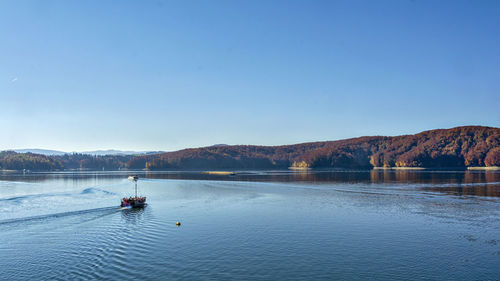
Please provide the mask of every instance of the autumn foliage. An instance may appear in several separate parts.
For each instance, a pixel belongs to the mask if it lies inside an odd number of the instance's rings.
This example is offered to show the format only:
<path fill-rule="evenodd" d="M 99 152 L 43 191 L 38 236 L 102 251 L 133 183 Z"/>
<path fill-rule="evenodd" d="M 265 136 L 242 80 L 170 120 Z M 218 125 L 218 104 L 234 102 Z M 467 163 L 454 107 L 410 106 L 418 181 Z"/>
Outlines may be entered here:
<path fill-rule="evenodd" d="M 113 155 L 99 156 L 74 153 L 60 156 L 47 156 L 29 153 L 20 153 L 5 151 L 0 153 L 0 169 L 25 170 L 53 170 L 68 169 L 113 170 L 125 168 L 132 169 L 164 170 L 173 169 L 179 170 L 216 169 L 285 169 L 292 166 L 296 168 L 337 168 L 366 169 L 374 167 L 423 167 L 436 168 L 482 166 L 500 166 L 500 128 L 473 126 L 466 126 L 449 129 L 430 130 L 418 134 L 389 137 L 380 136 L 364 137 L 334 141 L 317 142 L 278 146 L 224 145 L 187 149 L 173 152 L 135 156 L 129 155 Z"/>
<path fill-rule="evenodd" d="M 307 166 L 313 168 L 360 168 L 383 167 L 428 167 L 433 168 L 479 166 L 500 166 L 500 129 L 496 128 L 476 126 L 467 126 L 448 129 L 431 130 L 414 135 L 408 135 L 392 137 L 374 136 L 334 141 L 318 142 L 281 146 L 254 146 L 246 145 L 224 146 L 215 146 L 181 150 L 175 152 L 135 157 L 127 165 L 132 168 L 145 168 L 151 170 L 176 169 L 278 169 L 293 166 Z"/>

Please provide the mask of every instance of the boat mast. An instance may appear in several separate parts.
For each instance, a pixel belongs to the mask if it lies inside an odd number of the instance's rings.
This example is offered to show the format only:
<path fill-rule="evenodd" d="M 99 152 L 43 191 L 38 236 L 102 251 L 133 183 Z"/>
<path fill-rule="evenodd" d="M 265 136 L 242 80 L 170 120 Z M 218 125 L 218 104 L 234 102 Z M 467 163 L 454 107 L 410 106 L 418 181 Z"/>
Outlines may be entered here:
<path fill-rule="evenodd" d="M 129 176 L 128 180 L 129 178 L 129 180 L 133 180 L 135 184 L 135 196 L 137 199 L 137 186 L 138 176 L 136 175 L 134 176 Z"/>

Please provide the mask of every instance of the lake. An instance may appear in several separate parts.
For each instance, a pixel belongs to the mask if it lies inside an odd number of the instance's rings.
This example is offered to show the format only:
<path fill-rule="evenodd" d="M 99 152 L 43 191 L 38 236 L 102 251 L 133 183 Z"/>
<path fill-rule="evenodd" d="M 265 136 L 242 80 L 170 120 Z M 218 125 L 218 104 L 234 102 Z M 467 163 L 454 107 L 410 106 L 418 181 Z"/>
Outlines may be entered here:
<path fill-rule="evenodd" d="M 231 175 L 209 175 L 198 172 L 139 172 L 139 193 L 148 197 L 148 207 L 136 210 L 120 210 L 120 198 L 133 194 L 134 186 L 126 177 L 134 172 L 74 172 L 17 174 L 13 173 L 0 173 L 0 280 L 85 280 L 89 279 L 120 280 L 128 279 L 157 280 L 185 279 L 192 280 L 310 280 L 340 279 L 345 280 L 500 280 L 500 171 L 414 171 L 372 170 L 363 171 L 246 171 Z"/>

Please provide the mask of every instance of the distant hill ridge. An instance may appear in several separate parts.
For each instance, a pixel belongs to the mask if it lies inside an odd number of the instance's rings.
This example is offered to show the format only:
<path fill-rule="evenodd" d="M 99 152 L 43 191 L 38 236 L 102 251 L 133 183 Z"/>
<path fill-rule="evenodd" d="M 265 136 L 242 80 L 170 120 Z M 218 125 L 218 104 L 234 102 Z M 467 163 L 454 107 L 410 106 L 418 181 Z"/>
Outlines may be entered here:
<path fill-rule="evenodd" d="M 477 126 L 464 126 L 450 129 L 441 129 L 425 131 L 414 135 L 405 135 L 392 137 L 380 136 L 372 136 L 333 141 L 316 142 L 277 146 L 234 145 L 214 146 L 188 149 L 152 155 L 139 156 L 132 159 L 127 166 L 131 168 L 145 168 L 151 170 L 174 169 L 266 169 L 294 167 L 303 168 L 352 168 L 393 167 L 427 167 L 432 168 L 447 167 L 500 166 L 500 128 Z"/>
<path fill-rule="evenodd" d="M 39 170 L 62 169 L 141 169 L 156 170 L 179 169 L 285 169 L 289 167 L 304 168 L 337 168 L 366 169 L 376 167 L 418 167 L 437 168 L 450 167 L 461 168 L 477 166 L 500 166 L 500 128 L 477 126 L 464 126 L 448 129 L 441 129 L 425 131 L 414 135 L 406 135 L 390 137 L 384 136 L 370 136 L 332 141 L 325 141 L 277 146 L 233 145 L 217 145 L 205 147 L 185 149 L 172 152 L 138 155 L 90 155 L 76 154 L 54 155 L 50 156 L 28 153 L 0 152 L 0 169 L 26 169 Z"/>
<path fill-rule="evenodd" d="M 19 153 L 31 153 L 43 155 L 63 155 L 67 153 L 67 152 L 55 150 L 41 149 L 33 148 L 35 149 L 17 149 L 11 150 Z"/>
<path fill-rule="evenodd" d="M 67 152 L 55 150 L 41 149 L 33 148 L 35 149 L 17 149 L 11 150 L 20 153 L 31 153 L 45 155 L 60 155 L 78 153 L 78 154 L 99 155 L 103 156 L 106 155 L 126 155 L 143 154 L 160 153 L 163 151 L 126 151 L 110 149 L 106 150 L 82 151 L 84 152 Z"/>

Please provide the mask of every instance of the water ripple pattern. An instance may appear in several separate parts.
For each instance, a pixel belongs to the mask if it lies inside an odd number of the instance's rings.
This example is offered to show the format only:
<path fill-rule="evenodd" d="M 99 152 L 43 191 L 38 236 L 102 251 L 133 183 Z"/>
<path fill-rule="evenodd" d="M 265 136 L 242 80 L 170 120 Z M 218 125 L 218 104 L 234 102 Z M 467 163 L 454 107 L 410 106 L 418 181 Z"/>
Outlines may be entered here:
<path fill-rule="evenodd" d="M 148 205 L 143 209 L 123 209 L 118 206 L 121 198 L 133 193 L 133 184 L 123 179 L 123 174 L 48 174 L 35 178 L 9 176 L 8 180 L 0 181 L 0 280 L 290 280 L 497 280 L 500 275 L 500 225 L 499 176 L 495 174 L 435 173 L 413 175 L 352 172 L 334 172 L 317 176 L 272 171 L 266 178 L 266 171 L 255 173 L 246 172 L 242 177 L 189 178 L 195 172 L 189 172 L 184 179 L 177 173 L 154 173 L 139 183 L 140 193 L 148 197 Z"/>

